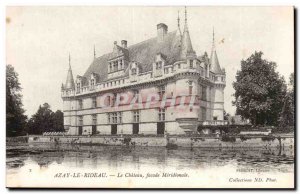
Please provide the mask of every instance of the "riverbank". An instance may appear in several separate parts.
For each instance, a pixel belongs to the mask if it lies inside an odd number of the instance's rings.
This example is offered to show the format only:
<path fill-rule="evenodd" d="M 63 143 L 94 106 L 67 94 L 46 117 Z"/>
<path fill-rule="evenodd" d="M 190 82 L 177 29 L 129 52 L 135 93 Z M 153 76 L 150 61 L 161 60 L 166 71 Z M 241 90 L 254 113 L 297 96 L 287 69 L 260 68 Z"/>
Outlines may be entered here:
<path fill-rule="evenodd" d="M 162 137 L 154 136 L 28 136 L 28 143 L 40 143 L 63 144 L 71 144 L 88 145 L 111 146 L 128 146 L 161 147 L 166 147 L 173 148 L 182 147 L 191 148 L 195 147 L 212 148 L 245 148 L 266 147 L 264 148 L 273 147 L 294 147 L 294 134 L 281 134 L 283 135 L 275 134 L 277 135 L 263 136 L 222 136 L 218 137 L 192 136 L 166 136 Z"/>

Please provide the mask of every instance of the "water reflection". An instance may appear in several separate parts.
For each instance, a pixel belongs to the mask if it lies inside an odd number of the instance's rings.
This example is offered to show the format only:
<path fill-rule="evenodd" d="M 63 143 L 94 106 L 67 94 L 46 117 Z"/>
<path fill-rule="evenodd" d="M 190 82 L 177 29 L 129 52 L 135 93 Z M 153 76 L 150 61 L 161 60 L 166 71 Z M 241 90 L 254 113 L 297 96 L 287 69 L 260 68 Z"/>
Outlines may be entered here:
<path fill-rule="evenodd" d="M 15 145 L 7 146 L 7 170 L 22 168 L 28 161 L 36 162 L 42 168 L 46 168 L 52 164 L 66 166 L 79 169 L 96 169 L 106 167 L 113 169 L 122 169 L 130 167 L 136 169 L 146 166 L 163 170 L 166 168 L 172 167 L 179 170 L 184 169 L 194 169 L 216 167 L 228 165 L 234 165 L 240 167 L 262 168 L 266 170 L 275 171 L 279 169 L 288 169 L 289 172 L 293 172 L 294 158 L 294 150 L 290 148 L 280 149 L 276 148 L 268 149 L 264 148 L 256 149 L 205 149 L 201 148 L 187 149 L 180 148 L 171 150 L 163 147 L 137 147 L 133 148 L 127 147 L 97 146 L 61 145 L 37 144 L 39 145 Z"/>

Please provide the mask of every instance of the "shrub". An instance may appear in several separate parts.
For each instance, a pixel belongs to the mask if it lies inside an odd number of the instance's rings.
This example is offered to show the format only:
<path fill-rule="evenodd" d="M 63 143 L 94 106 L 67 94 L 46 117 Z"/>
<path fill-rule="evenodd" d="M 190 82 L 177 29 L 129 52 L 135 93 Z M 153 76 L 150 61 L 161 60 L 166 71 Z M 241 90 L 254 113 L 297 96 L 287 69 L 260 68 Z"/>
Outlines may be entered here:
<path fill-rule="evenodd" d="M 236 140 L 236 138 L 234 137 L 226 136 L 222 136 L 222 137 L 221 141 L 228 142 L 235 142 Z"/>
<path fill-rule="evenodd" d="M 124 139 L 124 143 L 127 145 L 129 145 L 130 141 L 131 143 L 131 138 L 129 137 L 125 137 Z"/>
<path fill-rule="evenodd" d="M 264 141 L 272 141 L 276 138 L 273 136 L 266 136 L 261 138 L 263 142 Z"/>
<path fill-rule="evenodd" d="M 250 139 L 252 138 L 241 135 L 240 137 L 241 141 L 248 141 L 246 140 Z"/>

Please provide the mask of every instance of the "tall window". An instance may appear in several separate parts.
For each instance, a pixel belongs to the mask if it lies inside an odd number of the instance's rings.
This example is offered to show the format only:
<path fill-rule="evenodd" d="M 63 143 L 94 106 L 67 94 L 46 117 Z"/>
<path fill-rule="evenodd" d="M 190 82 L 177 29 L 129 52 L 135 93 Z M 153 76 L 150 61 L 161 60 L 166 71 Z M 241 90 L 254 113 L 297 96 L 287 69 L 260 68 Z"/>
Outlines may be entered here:
<path fill-rule="evenodd" d="M 111 96 L 107 96 L 108 100 L 107 102 L 109 107 L 111 104 Z"/>
<path fill-rule="evenodd" d="M 80 83 L 77 83 L 76 86 L 77 93 L 81 92 L 80 91 Z"/>
<path fill-rule="evenodd" d="M 159 114 L 158 115 L 159 117 L 159 121 L 165 121 L 165 109 L 159 109 Z"/>
<path fill-rule="evenodd" d="M 114 94 L 111 100 L 111 106 L 114 106 L 116 100 L 117 94 Z"/>
<path fill-rule="evenodd" d="M 108 122 L 109 124 L 113 124 L 122 123 L 122 112 L 115 112 L 111 113 L 107 113 L 108 118 Z"/>
<path fill-rule="evenodd" d="M 139 110 L 135 110 L 134 112 L 133 110 L 133 122 L 137 123 L 140 122 L 140 114 Z"/>
<path fill-rule="evenodd" d="M 78 109 L 80 110 L 83 109 L 83 103 L 81 98 L 79 101 L 78 99 L 78 107 L 79 105 Z"/>
<path fill-rule="evenodd" d="M 112 122 L 111 119 L 111 113 L 107 113 L 108 123 L 110 124 Z"/>
<path fill-rule="evenodd" d="M 98 115 L 94 114 L 92 116 L 92 125 L 97 125 L 97 116 Z"/>
<path fill-rule="evenodd" d="M 90 85 L 91 89 L 94 89 L 95 85 L 95 79 L 91 79 L 90 81 Z"/>
<path fill-rule="evenodd" d="M 161 99 L 165 93 L 165 87 L 163 84 L 162 86 L 159 86 L 158 90 L 159 88 L 158 94 L 160 97 Z"/>
<path fill-rule="evenodd" d="M 83 116 L 79 116 L 78 119 L 78 124 L 79 126 L 83 126 Z"/>
<path fill-rule="evenodd" d="M 138 97 L 139 93 L 139 90 L 133 90 L 133 97 Z"/>
<path fill-rule="evenodd" d="M 121 123 L 122 123 L 122 112 L 118 112 L 118 121 L 116 122 Z"/>
<path fill-rule="evenodd" d="M 97 106 L 97 99 L 98 98 L 94 97 L 92 99 L 92 108 L 96 108 Z"/>
<path fill-rule="evenodd" d="M 206 108 L 205 107 L 201 107 L 201 109 L 202 121 L 205 121 L 206 119 Z"/>
<path fill-rule="evenodd" d="M 201 99 L 203 100 L 207 100 L 207 86 L 202 86 L 202 95 Z"/>
<path fill-rule="evenodd" d="M 193 82 L 191 81 L 189 81 L 189 95 L 192 95 L 193 86 Z"/>
<path fill-rule="evenodd" d="M 193 68 L 193 60 L 189 60 L 190 66 L 190 68 Z"/>
<path fill-rule="evenodd" d="M 113 123 L 117 123 L 117 112 L 113 112 L 115 113 L 112 113 L 112 121 Z"/>

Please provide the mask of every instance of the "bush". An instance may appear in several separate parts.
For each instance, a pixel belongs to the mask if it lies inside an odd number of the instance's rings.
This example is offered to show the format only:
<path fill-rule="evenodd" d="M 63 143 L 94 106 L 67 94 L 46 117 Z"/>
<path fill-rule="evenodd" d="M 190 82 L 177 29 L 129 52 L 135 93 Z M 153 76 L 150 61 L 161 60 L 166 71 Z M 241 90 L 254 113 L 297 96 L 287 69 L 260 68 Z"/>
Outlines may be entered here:
<path fill-rule="evenodd" d="M 264 141 L 272 141 L 276 138 L 273 136 L 266 136 L 261 138 L 263 142 Z"/>
<path fill-rule="evenodd" d="M 124 143 L 127 145 L 129 145 L 130 141 L 131 143 L 131 138 L 129 137 L 125 137 L 124 139 Z"/>
<path fill-rule="evenodd" d="M 241 135 L 240 138 L 242 142 L 244 141 L 248 141 L 247 140 L 252 138 Z"/>
<path fill-rule="evenodd" d="M 221 141 L 228 142 L 235 142 L 236 140 L 236 138 L 234 137 L 226 136 L 222 136 L 222 137 Z"/>

